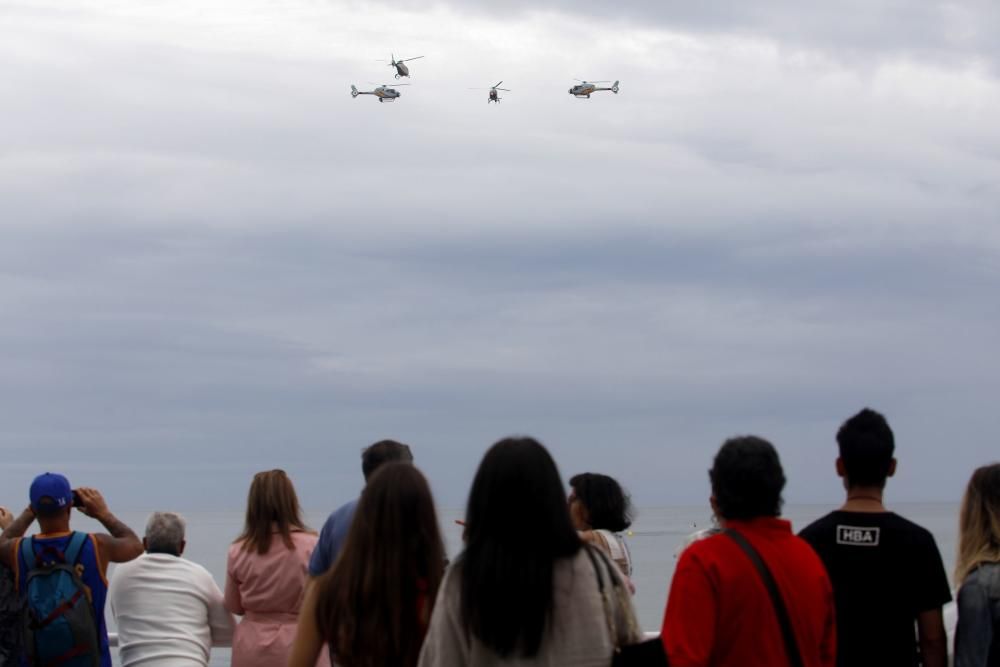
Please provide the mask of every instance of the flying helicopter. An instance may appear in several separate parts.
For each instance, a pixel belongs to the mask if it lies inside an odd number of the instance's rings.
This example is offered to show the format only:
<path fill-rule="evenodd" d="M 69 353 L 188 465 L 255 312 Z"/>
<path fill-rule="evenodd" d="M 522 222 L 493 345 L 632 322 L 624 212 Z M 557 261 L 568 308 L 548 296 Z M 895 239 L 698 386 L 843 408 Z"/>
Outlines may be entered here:
<path fill-rule="evenodd" d="M 385 83 L 370 91 L 359 91 L 353 84 L 351 87 L 351 94 L 353 98 L 363 95 L 375 95 L 380 103 L 386 101 L 391 102 L 401 96 L 401 93 L 393 88 L 388 87 Z M 411 85 L 409 84 L 396 84 L 399 86 Z"/>
<path fill-rule="evenodd" d="M 508 89 L 500 88 L 498 87 L 504 82 L 501 80 L 496 84 L 489 88 L 488 103 L 494 102 L 498 103 L 501 99 L 497 93 L 501 90 L 507 92 L 512 92 Z M 486 88 L 469 88 L 475 90 L 483 90 Z"/>
<path fill-rule="evenodd" d="M 616 94 L 619 92 L 619 80 L 614 81 L 611 87 L 600 87 L 595 84 L 608 83 L 608 81 L 587 82 L 582 80 L 576 79 L 581 82 L 569 89 L 568 93 L 578 98 L 590 98 L 591 94 L 598 91 L 610 91 Z"/>
<path fill-rule="evenodd" d="M 395 78 L 398 79 L 402 77 L 409 77 L 409 68 L 403 63 L 410 61 L 425 57 L 426 56 L 421 56 L 405 59 L 396 60 L 392 53 L 388 65 L 395 68 L 396 70 Z"/>

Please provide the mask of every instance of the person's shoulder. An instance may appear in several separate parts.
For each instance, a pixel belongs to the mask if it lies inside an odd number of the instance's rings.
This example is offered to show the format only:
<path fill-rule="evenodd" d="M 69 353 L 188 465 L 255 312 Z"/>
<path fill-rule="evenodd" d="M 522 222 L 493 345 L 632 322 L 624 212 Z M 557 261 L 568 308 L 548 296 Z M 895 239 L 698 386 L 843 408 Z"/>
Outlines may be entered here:
<path fill-rule="evenodd" d="M 147 555 L 145 553 L 130 561 L 115 564 L 114 573 L 111 579 L 111 583 L 130 577 L 138 570 L 145 566 L 147 559 Z"/>
<path fill-rule="evenodd" d="M 731 547 L 737 548 L 735 542 L 725 536 L 724 532 L 720 531 L 692 542 L 679 554 L 678 567 L 683 561 L 686 565 L 694 561 L 703 565 L 718 558 Z"/>
<path fill-rule="evenodd" d="M 354 514 L 359 498 L 354 498 L 335 509 L 329 514 L 323 525 L 323 531 L 327 532 Z"/>
<path fill-rule="evenodd" d="M 834 529 L 837 522 L 837 511 L 832 511 L 815 520 L 799 531 L 798 536 L 810 542 L 821 539 Z"/>
<path fill-rule="evenodd" d="M 968 574 L 962 582 L 959 589 L 960 593 L 966 590 L 976 588 L 981 588 L 991 592 L 996 596 L 1000 596 L 1000 563 L 994 562 L 989 562 L 980 564 Z"/>
<path fill-rule="evenodd" d="M 932 545 L 936 544 L 933 534 L 926 528 L 894 512 L 889 512 L 884 515 L 886 528 L 900 534 L 906 535 L 911 542 Z"/>
<path fill-rule="evenodd" d="M 234 561 L 239 559 L 248 553 L 244 548 L 244 540 L 236 540 L 229 545 L 227 552 L 227 557 L 229 561 Z"/>
<path fill-rule="evenodd" d="M 449 607 L 456 607 L 460 602 L 460 597 L 462 584 L 461 575 L 461 567 L 460 562 L 453 562 L 446 567 L 440 583 L 438 592 L 439 600 L 444 602 Z"/>
<path fill-rule="evenodd" d="M 812 542 L 804 536 L 800 535 L 792 535 L 789 540 L 789 544 L 794 555 L 796 563 L 812 568 L 819 568 L 825 573 L 826 567 L 822 558 Z"/>
<path fill-rule="evenodd" d="M 311 548 L 315 546 L 319 539 L 319 535 L 315 531 L 309 530 L 296 530 L 291 533 L 293 542 L 297 545 Z"/>
<path fill-rule="evenodd" d="M 211 573 L 201 564 L 192 560 L 182 557 L 176 558 L 176 563 L 175 567 L 184 569 L 196 576 L 204 578 L 205 577 L 212 577 Z"/>
<path fill-rule="evenodd" d="M 338 518 L 345 518 L 353 515 L 359 502 L 359 498 L 353 498 L 338 508 L 332 515 Z"/>

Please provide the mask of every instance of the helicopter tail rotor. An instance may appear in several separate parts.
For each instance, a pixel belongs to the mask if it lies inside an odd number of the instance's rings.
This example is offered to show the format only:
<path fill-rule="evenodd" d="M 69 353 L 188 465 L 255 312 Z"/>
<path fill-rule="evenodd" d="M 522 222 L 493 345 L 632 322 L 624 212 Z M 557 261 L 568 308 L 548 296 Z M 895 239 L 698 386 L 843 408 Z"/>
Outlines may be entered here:
<path fill-rule="evenodd" d="M 352 98 L 356 98 L 359 94 L 359 92 L 356 87 L 356 86 L 352 85 L 351 88 L 351 92 Z"/>
<path fill-rule="evenodd" d="M 612 86 L 611 90 L 614 94 L 618 94 L 619 90 L 619 82 L 617 79 Z"/>

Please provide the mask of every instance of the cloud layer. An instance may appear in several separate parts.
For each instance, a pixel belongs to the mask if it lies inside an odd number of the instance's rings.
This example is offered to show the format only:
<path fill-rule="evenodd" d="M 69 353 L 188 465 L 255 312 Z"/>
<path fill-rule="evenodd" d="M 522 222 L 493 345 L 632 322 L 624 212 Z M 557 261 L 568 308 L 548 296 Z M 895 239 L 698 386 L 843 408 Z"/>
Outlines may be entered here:
<path fill-rule="evenodd" d="M 775 440 L 789 469 L 791 501 L 831 500 L 838 494 L 832 437 L 838 422 L 866 403 L 886 411 L 897 431 L 903 463 L 894 491 L 905 499 L 956 498 L 972 466 L 992 458 L 999 367 L 992 350 L 999 329 L 1000 211 L 1000 91 L 981 32 L 997 21 L 992 5 L 969 2 L 904 12 L 898 3 L 859 3 L 849 12 L 759 3 L 754 10 L 703 3 L 697 11 L 639 2 L 611 15 L 599 4 L 493 7 L 465 4 L 183 3 L 7 3 L 11 37 L 0 44 L 5 80 L 0 92 L 8 129 L 0 144 L 0 299 L 5 325 L 0 333 L 0 479 L 5 489 L 20 489 L 44 466 L 106 486 L 135 508 L 182 501 L 194 507 L 239 507 L 251 471 L 277 465 L 294 472 L 307 504 L 324 506 L 357 492 L 359 448 L 386 435 L 411 441 L 445 504 L 460 504 L 484 447 L 508 432 L 536 433 L 555 451 L 565 474 L 592 468 L 620 476 L 642 505 L 702 502 L 710 456 L 727 435 L 756 431 Z M 428 56 L 414 63 L 412 84 L 392 106 L 348 95 L 349 85 L 385 81 L 389 70 L 374 60 L 390 53 Z M 622 79 L 622 93 L 578 101 L 565 94 L 574 77 Z M 500 106 L 487 106 L 482 87 L 502 78 L 512 90 Z"/>

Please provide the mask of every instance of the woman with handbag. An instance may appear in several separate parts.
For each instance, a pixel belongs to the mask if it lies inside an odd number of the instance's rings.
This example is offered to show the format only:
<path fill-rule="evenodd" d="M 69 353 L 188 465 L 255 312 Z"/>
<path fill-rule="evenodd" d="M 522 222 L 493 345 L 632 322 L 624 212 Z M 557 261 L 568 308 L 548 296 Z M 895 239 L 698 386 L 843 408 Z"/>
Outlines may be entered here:
<path fill-rule="evenodd" d="M 584 541 L 602 550 L 619 568 L 624 576 L 630 578 L 633 573 L 631 554 L 623 533 L 632 523 L 632 508 L 629 496 L 615 479 L 606 475 L 588 472 L 575 475 L 569 481 L 571 491 L 567 500 L 573 524 Z"/>
<path fill-rule="evenodd" d="M 640 637 L 632 604 L 617 568 L 597 551 L 583 545 L 570 520 L 558 470 L 546 448 L 531 438 L 509 438 L 496 443 L 484 456 L 473 483 L 467 505 L 465 549 L 445 575 L 419 661 L 420 667 L 573 665 L 580 667 L 607 667 L 620 647 L 635 643 Z"/>

